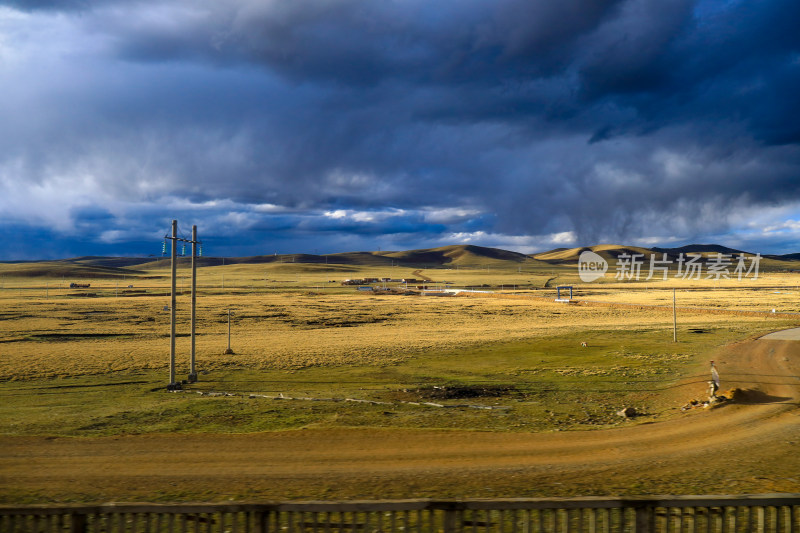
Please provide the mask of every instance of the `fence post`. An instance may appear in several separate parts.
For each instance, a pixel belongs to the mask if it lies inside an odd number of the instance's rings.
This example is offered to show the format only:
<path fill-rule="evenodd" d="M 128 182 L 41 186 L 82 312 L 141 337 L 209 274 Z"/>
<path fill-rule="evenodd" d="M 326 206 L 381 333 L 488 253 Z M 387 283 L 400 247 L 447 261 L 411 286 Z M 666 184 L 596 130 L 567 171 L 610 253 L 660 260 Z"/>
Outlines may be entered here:
<path fill-rule="evenodd" d="M 450 508 L 444 509 L 443 528 L 444 533 L 455 533 L 458 531 L 457 527 L 457 523 L 458 511 Z"/>
<path fill-rule="evenodd" d="M 654 510 L 650 503 L 643 502 L 641 503 L 635 504 L 635 533 L 652 533 L 652 526 L 654 515 Z"/>
<path fill-rule="evenodd" d="M 268 514 L 262 511 L 255 511 L 253 514 L 254 529 L 253 533 L 267 533 L 267 520 Z"/>
<path fill-rule="evenodd" d="M 71 514 L 71 522 L 70 533 L 88 533 L 88 524 L 87 515 L 84 513 L 79 513 L 75 512 Z"/>

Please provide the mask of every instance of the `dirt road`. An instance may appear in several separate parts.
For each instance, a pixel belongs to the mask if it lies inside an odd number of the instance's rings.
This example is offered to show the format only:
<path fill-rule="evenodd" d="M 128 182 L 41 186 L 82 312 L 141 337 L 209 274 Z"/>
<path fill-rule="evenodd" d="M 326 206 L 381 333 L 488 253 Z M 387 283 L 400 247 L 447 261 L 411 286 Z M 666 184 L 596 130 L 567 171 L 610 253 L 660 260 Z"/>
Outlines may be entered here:
<path fill-rule="evenodd" d="M 413 275 L 424 281 L 433 281 L 431 278 L 423 274 L 421 268 L 420 270 L 416 270 L 412 272 Z"/>
<path fill-rule="evenodd" d="M 471 497 L 705 493 L 800 492 L 800 409 L 800 342 L 765 338 L 734 344 L 715 356 L 722 379 L 722 389 L 737 387 L 750 390 L 745 402 L 675 414 L 664 421 L 602 431 L 534 434 L 478 432 L 320 429 L 241 435 L 153 435 L 76 439 L 56 438 L 0 438 L 0 500 L 13 501 L 79 500 L 84 501 L 267 499 L 310 499 L 428 497 Z M 673 390 L 669 399 L 677 409 L 685 400 L 702 395 L 696 384 Z"/>
<path fill-rule="evenodd" d="M 774 332 L 761 337 L 762 340 L 781 340 L 800 341 L 800 328 L 793 328 Z"/>

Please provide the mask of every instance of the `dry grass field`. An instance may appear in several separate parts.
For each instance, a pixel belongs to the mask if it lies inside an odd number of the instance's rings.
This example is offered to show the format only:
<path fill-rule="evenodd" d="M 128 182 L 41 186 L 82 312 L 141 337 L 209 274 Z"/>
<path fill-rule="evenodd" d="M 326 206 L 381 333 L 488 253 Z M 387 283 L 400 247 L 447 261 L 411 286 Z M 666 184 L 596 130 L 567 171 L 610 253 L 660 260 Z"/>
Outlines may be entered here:
<path fill-rule="evenodd" d="M 675 288 L 676 304 L 679 308 L 720 309 L 769 313 L 773 310 L 778 313 L 800 313 L 800 286 L 791 283 L 800 282 L 800 276 L 771 276 L 763 281 L 764 285 L 741 287 L 738 281 L 729 281 L 717 284 L 709 282 L 708 286 L 682 286 L 678 284 L 657 286 L 630 288 L 623 287 L 611 289 L 603 287 L 592 287 L 576 291 L 575 297 L 592 301 L 643 305 L 666 306 L 671 308 L 673 303 L 673 293 L 671 289 Z"/>
<path fill-rule="evenodd" d="M 205 369 L 240 367 L 255 369 L 364 364 L 391 365 L 417 354 L 475 345 L 570 334 L 577 345 L 586 331 L 599 330 L 662 329 L 666 339 L 671 338 L 671 309 L 643 309 L 627 311 L 619 308 L 568 306 L 548 301 L 521 299 L 485 298 L 480 295 L 449 297 L 384 295 L 365 293 L 316 279 L 313 274 L 282 273 L 279 267 L 258 287 L 252 267 L 237 266 L 200 269 L 197 316 L 198 358 Z M 0 379 L 27 379 L 163 368 L 169 332 L 168 290 L 163 272 L 147 272 L 149 279 L 133 282 L 134 289 L 118 289 L 115 282 L 92 280 L 90 289 L 63 289 L 53 286 L 26 288 L 7 286 L 0 292 L 2 307 L 0 325 Z M 678 289 L 681 327 L 706 328 L 728 323 L 730 316 L 695 313 L 689 308 L 708 308 L 756 311 L 800 312 L 797 289 L 782 277 L 763 281 L 768 286 L 786 285 L 785 289 L 714 287 L 706 289 Z M 576 298 L 602 302 L 671 306 L 673 291 L 652 288 L 612 289 L 576 286 Z M 187 281 L 178 302 L 178 351 L 185 361 L 189 348 L 189 299 Z M 234 355 L 223 355 L 227 342 L 227 310 L 231 309 Z M 738 318 L 761 327 L 771 316 Z M 475 273 L 461 274 L 465 284 L 481 282 Z M 527 294 L 552 297 L 552 291 L 534 291 Z M 421 271 L 429 276 L 439 271 Z M 219 286 L 210 283 L 219 277 Z"/>
<path fill-rule="evenodd" d="M 292 430 L 330 431 L 351 428 L 409 431 L 463 430 L 520 433 L 612 428 L 676 419 L 684 402 L 703 395 L 709 358 L 723 359 L 730 344 L 800 323 L 796 274 L 771 271 L 746 282 L 672 281 L 657 283 L 578 283 L 573 267 L 534 262 L 486 261 L 487 265 L 457 264 L 455 268 L 423 268 L 376 265 L 283 263 L 211 265 L 198 269 L 197 358 L 200 380 L 181 393 L 166 393 L 169 346 L 169 269 L 164 262 L 98 270 L 67 265 L 0 265 L 0 434 L 11 439 L 67 437 L 96 438 L 140 434 L 246 434 Z M 396 293 L 365 292 L 341 284 L 342 279 L 364 277 L 415 278 L 430 286 L 472 287 L 495 292 L 448 296 L 405 294 L 405 286 L 391 281 Z M 189 270 L 183 263 L 179 272 L 177 360 L 179 379 L 189 373 Z M 81 500 L 79 489 L 18 488 L 11 487 L 0 494 L 4 501 Z M 553 302 L 555 284 L 574 283 L 576 297 L 599 305 L 572 305 Z M 143 488 L 141 493 L 111 492 L 96 497 L 193 498 L 202 492 L 154 494 Z M 678 343 L 672 343 L 672 288 L 678 294 Z M 625 421 L 614 413 L 625 405 L 635 405 L 643 416 Z M 743 373 L 727 374 L 722 374 L 730 385 L 747 386 L 752 378 Z M 226 354 L 229 309 L 232 313 L 232 354 Z M 351 487 L 345 492 L 307 492 L 304 497 L 359 493 Z M 88 288 L 68 289 L 71 281 L 91 284 Z M 268 397 L 299 398 L 277 402 Z"/>

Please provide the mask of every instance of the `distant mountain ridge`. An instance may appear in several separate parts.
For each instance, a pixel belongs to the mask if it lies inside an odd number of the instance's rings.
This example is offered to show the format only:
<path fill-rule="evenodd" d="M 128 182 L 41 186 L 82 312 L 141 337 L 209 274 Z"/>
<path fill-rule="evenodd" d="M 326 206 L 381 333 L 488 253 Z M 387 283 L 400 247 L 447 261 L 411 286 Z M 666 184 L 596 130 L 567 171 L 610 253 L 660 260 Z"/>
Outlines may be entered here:
<path fill-rule="evenodd" d="M 715 244 L 693 244 L 675 248 L 666 248 L 654 247 L 650 249 L 654 252 L 672 254 L 689 253 L 710 253 L 714 254 L 719 253 L 736 255 L 745 253 L 743 254 L 755 255 L 743 251 Z"/>
<path fill-rule="evenodd" d="M 577 263 L 581 253 L 588 251 L 592 251 L 602 256 L 607 259 L 611 258 L 615 258 L 623 254 L 643 254 L 648 255 L 653 253 L 651 250 L 639 247 L 609 244 L 604 244 L 587 247 L 565 248 L 558 248 L 553 250 L 532 255 L 535 259 L 546 262 L 556 264 Z"/>
<path fill-rule="evenodd" d="M 668 259 L 674 261 L 682 254 L 698 254 L 706 258 L 718 254 L 724 254 L 734 256 L 742 255 L 751 256 L 756 253 L 736 249 L 716 244 L 692 244 L 674 248 L 658 247 L 649 248 L 612 244 L 603 244 L 587 247 L 565 248 L 558 248 L 545 252 L 533 254 L 532 257 L 542 261 L 559 264 L 572 263 L 577 263 L 580 254 L 586 251 L 592 251 L 607 259 L 615 259 L 623 254 L 642 254 L 646 256 L 654 254 L 666 254 Z M 777 255 L 765 255 L 762 257 L 780 261 L 793 261 L 800 260 L 800 253 L 795 254 Z"/>
<path fill-rule="evenodd" d="M 706 257 L 719 253 L 734 255 L 745 254 L 749 256 L 755 254 L 715 244 L 693 244 L 674 248 L 656 247 L 650 248 L 612 244 L 604 244 L 585 247 L 557 248 L 548 251 L 528 255 L 512 251 L 466 244 L 402 251 L 367 251 L 345 252 L 321 255 L 309 254 L 279 254 L 242 257 L 197 257 L 197 265 L 203 267 L 242 264 L 266 264 L 283 263 L 288 268 L 291 263 L 330 265 L 333 271 L 333 265 L 359 267 L 372 266 L 376 267 L 397 266 L 420 268 L 436 268 L 500 266 L 504 264 L 516 264 L 565 265 L 576 264 L 581 253 L 591 251 L 609 260 L 616 260 L 621 254 L 667 254 L 668 259 L 674 261 L 682 254 L 700 254 Z M 13 271 L 16 275 L 32 277 L 59 275 L 78 277 L 117 277 L 122 274 L 139 273 L 148 269 L 169 267 L 170 257 L 107 257 L 85 256 L 61 260 L 2 262 L 7 273 Z M 800 253 L 779 255 L 763 255 L 765 259 L 779 265 L 783 262 L 800 262 Z M 191 257 L 180 257 L 180 265 L 188 265 Z M 795 264 L 785 268 L 798 268 Z"/>

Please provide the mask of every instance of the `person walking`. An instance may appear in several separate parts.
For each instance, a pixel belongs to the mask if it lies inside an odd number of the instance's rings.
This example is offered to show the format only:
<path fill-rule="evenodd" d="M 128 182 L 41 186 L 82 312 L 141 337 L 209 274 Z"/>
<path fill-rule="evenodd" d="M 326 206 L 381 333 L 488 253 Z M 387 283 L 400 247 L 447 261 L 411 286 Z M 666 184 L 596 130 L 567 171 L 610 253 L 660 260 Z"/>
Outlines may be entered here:
<path fill-rule="evenodd" d="M 709 381 L 709 399 L 712 400 L 716 399 L 716 394 L 720 387 L 720 380 L 719 375 L 717 369 L 713 360 L 712 359 L 710 368 L 711 374 L 711 381 Z"/>

